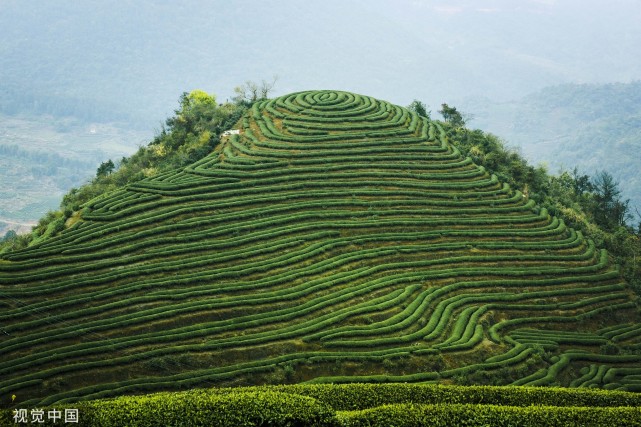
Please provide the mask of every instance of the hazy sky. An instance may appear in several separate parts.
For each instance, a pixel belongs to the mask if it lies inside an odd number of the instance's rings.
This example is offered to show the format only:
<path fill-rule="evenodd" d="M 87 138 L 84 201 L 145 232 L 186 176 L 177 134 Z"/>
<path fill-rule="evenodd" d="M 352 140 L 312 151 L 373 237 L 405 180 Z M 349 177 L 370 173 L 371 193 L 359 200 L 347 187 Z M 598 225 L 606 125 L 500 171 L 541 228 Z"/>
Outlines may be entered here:
<path fill-rule="evenodd" d="M 276 74 L 281 78 L 276 88 L 278 94 L 307 89 L 332 88 L 364 93 L 404 105 L 416 97 L 433 106 L 471 96 L 484 96 L 500 100 L 516 98 L 545 86 L 567 82 L 626 82 L 641 78 L 641 57 L 636 53 L 641 43 L 641 2 L 634 0 L 597 1 L 573 0 L 463 0 L 459 1 L 381 0 L 303 2 L 297 1 L 153 1 L 149 0 L 72 2 L 55 0 L 35 4 L 18 0 L 1 0 L 0 5 L 0 83 L 12 89 L 8 96 L 24 96 L 89 105 L 98 104 L 114 114 L 129 115 L 133 121 L 158 122 L 175 108 L 180 93 L 198 88 L 218 94 L 221 100 L 232 96 L 233 87 L 247 80 L 259 80 Z"/>

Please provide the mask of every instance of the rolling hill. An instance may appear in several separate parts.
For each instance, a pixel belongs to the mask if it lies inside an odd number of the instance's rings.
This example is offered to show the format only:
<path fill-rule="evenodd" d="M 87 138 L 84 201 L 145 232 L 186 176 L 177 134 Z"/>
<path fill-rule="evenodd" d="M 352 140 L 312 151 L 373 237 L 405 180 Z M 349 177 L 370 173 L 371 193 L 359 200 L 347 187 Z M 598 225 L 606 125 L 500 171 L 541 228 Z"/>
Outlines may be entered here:
<path fill-rule="evenodd" d="M 212 154 L 185 168 L 144 180 L 93 200 L 71 219 L 64 233 L 25 249 L 3 255 L 0 264 L 0 394 L 16 394 L 25 406 L 146 392 L 218 385 L 308 382 L 417 382 L 552 385 L 637 390 L 641 384 L 641 322 L 637 301 L 603 250 L 477 165 L 450 144 L 440 125 L 395 105 L 369 97 L 341 91 L 306 91 L 257 102 L 238 124 L 239 134 L 226 135 Z"/>

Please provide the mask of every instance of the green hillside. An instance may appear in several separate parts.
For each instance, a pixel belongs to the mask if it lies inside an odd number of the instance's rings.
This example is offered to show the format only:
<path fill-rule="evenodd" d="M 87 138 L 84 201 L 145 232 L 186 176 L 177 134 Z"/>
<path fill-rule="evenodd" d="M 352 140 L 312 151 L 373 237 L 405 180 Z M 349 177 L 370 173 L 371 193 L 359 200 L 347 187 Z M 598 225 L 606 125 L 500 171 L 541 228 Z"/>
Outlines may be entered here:
<path fill-rule="evenodd" d="M 239 123 L 240 134 L 225 137 L 212 154 L 185 168 L 148 178 L 90 201 L 67 231 L 22 250 L 4 254 L 0 261 L 0 395 L 17 395 L 21 407 L 145 392 L 208 386 L 306 382 L 417 382 L 550 385 L 636 390 L 641 386 L 641 320 L 635 298 L 604 251 L 520 193 L 499 181 L 453 147 L 438 124 L 387 102 L 346 92 L 310 91 L 257 102 Z"/>

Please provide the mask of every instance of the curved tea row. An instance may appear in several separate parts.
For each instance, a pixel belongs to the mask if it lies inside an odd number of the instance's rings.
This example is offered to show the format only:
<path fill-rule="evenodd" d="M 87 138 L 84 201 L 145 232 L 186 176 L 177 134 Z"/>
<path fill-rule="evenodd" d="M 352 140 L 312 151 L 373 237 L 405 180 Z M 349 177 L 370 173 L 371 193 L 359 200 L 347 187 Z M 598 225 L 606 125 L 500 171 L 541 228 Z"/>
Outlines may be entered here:
<path fill-rule="evenodd" d="M 338 91 L 308 91 L 256 103 L 239 124 L 241 133 L 224 138 L 213 153 L 187 168 L 148 179 L 94 199 L 83 209 L 82 220 L 59 236 L 0 259 L 0 392 L 28 396 L 31 404 L 182 387 L 288 381 L 460 381 L 491 372 L 511 372 L 502 383 L 551 384 L 637 389 L 639 380 L 637 348 L 641 347 L 641 329 L 631 295 L 607 256 L 581 235 L 464 157 L 448 142 L 440 126 L 403 108 L 369 97 Z"/>

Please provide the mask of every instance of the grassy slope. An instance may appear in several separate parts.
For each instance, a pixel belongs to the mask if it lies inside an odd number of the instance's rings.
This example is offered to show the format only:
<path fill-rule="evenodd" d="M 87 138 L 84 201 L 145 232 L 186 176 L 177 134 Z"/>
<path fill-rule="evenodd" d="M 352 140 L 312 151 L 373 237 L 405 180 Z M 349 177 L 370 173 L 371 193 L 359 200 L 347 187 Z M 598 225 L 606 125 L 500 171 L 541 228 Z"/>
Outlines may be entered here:
<path fill-rule="evenodd" d="M 321 91 L 295 94 L 259 103 L 242 119 L 241 134 L 224 140 L 211 155 L 187 168 L 147 179 L 93 200 L 84 209 L 81 221 L 60 236 L 4 256 L 0 263 L 1 326 L 0 393 L 19 395 L 21 404 L 48 404 L 59 401 L 197 386 L 291 382 L 412 381 L 584 385 L 637 389 L 641 324 L 632 295 L 606 257 L 587 240 L 463 157 L 450 145 L 437 125 L 383 101 L 342 92 Z"/>

